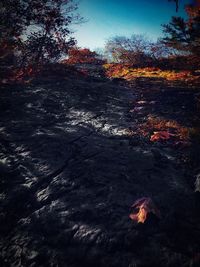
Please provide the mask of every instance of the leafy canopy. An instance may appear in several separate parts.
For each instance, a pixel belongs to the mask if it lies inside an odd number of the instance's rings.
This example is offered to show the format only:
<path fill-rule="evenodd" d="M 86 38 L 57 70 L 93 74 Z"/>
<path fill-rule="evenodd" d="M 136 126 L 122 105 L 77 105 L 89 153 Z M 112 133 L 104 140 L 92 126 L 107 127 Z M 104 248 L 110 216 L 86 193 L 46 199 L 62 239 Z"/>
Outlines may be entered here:
<path fill-rule="evenodd" d="M 75 44 L 75 40 L 71 36 L 70 24 L 77 23 L 82 21 L 81 16 L 74 14 L 77 9 L 77 4 L 72 0 L 2 0 L 0 6 L 1 21 L 0 26 L 1 31 L 0 38 L 0 43 L 5 49 L 10 50 L 10 53 L 17 54 L 23 64 L 29 62 L 42 64 L 47 61 L 57 60 L 63 53 L 67 53 L 68 49 Z M 6 51 L 1 51 L 2 57 L 5 52 Z"/>
<path fill-rule="evenodd" d="M 188 5 L 190 6 L 186 6 L 186 10 L 188 17 L 185 21 L 182 17 L 172 17 L 172 21 L 168 24 L 164 24 L 163 27 L 163 31 L 165 35 L 163 39 L 163 43 L 168 46 L 176 49 L 181 52 L 199 57 L 200 55 L 200 6 L 196 5 L 194 6 Z"/>

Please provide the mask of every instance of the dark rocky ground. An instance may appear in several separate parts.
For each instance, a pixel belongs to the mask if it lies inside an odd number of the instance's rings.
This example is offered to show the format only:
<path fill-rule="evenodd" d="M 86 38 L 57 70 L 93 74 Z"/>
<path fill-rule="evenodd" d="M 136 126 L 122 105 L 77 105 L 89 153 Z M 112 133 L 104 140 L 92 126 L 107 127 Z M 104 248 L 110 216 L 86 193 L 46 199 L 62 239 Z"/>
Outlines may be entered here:
<path fill-rule="evenodd" d="M 193 148 L 175 148 L 167 144 L 152 143 L 145 138 L 132 136 L 128 134 L 131 129 L 136 129 L 138 124 L 144 120 L 148 114 L 152 113 L 161 115 L 166 118 L 175 118 L 184 126 L 191 126 L 198 123 L 198 116 L 195 117 L 195 97 L 199 89 L 150 79 L 138 79 L 134 82 L 128 83 L 97 78 L 71 78 L 62 79 L 54 78 L 42 78 L 26 85 L 4 85 L 0 92 L 1 97 L 0 130 L 1 144 L 0 157 L 1 161 L 0 200 L 0 266 L 31 266 L 37 267 L 46 266 L 69 267 L 108 267 L 189 266 L 199 266 L 200 254 L 200 229 L 199 206 L 194 191 L 194 175 L 199 171 L 197 146 L 193 144 Z M 134 201 L 142 197 L 151 197 L 163 216 L 159 219 L 150 214 L 145 224 L 135 224 L 129 219 L 130 208 Z M 142 112 L 130 113 L 129 110 L 133 108 L 138 100 L 157 101 L 153 104 L 146 105 Z"/>

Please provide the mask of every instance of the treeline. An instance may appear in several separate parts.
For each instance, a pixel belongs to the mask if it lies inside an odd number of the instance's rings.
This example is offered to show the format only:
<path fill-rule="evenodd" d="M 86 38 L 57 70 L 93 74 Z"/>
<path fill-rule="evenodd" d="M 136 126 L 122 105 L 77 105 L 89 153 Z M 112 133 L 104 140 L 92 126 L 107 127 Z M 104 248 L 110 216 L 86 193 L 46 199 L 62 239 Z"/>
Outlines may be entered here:
<path fill-rule="evenodd" d="M 173 17 L 168 24 L 162 25 L 164 37 L 155 42 L 150 41 L 146 36 L 133 34 L 131 37 L 117 36 L 109 39 L 106 44 L 103 52 L 93 52 L 86 48 L 78 48 L 72 34 L 71 27 L 74 23 L 80 23 L 84 21 L 77 12 L 77 5 L 76 0 L 3 0 L 0 3 L 0 14 L 1 18 L 0 25 L 0 64 L 1 70 L 9 66 L 14 66 L 14 68 L 26 68 L 31 65 L 33 68 L 54 62 L 58 62 L 61 59 L 65 58 L 64 62 L 68 64 L 85 63 L 91 63 L 102 64 L 106 61 L 125 64 L 129 64 L 135 67 L 156 67 L 173 69 L 200 69 L 200 5 L 186 5 L 187 18 Z"/>
<path fill-rule="evenodd" d="M 113 63 L 127 64 L 136 67 L 158 67 L 164 69 L 178 69 L 195 70 L 200 68 L 200 5 L 186 5 L 187 20 L 180 17 L 173 17 L 169 23 L 169 24 L 162 25 L 164 36 L 155 42 L 149 40 L 146 36 L 135 34 L 129 37 L 123 36 L 116 36 L 111 38 L 107 41 L 104 49 L 99 53 L 92 52 L 88 49 L 84 49 L 74 48 L 70 51 L 68 60 L 65 61 L 71 64 L 72 63 L 96 63 L 101 62 L 99 59 Z"/>
<path fill-rule="evenodd" d="M 195 69 L 200 68 L 200 6 L 196 5 L 186 5 L 187 19 L 184 19 L 180 17 L 172 17 L 172 18 L 169 24 L 162 25 L 164 37 L 159 39 L 157 42 L 153 42 L 143 35 L 132 35 L 131 37 L 119 36 L 114 37 L 109 40 L 108 41 L 105 48 L 105 53 L 110 61 L 118 63 L 130 64 L 136 67 L 151 67 L 151 66 L 174 69 Z"/>

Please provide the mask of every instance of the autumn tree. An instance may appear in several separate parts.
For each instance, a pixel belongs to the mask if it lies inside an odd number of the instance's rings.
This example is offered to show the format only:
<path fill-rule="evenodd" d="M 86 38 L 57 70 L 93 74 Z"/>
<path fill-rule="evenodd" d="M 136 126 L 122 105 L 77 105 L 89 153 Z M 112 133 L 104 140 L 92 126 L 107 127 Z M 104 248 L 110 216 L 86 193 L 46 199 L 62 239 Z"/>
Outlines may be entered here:
<path fill-rule="evenodd" d="M 189 5 L 191 6 L 186 6 L 186 11 L 188 16 L 187 20 L 180 17 L 172 17 L 171 23 L 163 25 L 163 30 L 165 35 L 163 39 L 163 42 L 166 46 L 171 47 L 179 51 L 183 54 L 190 55 L 199 58 L 200 56 L 200 5 L 195 5 L 193 6 Z"/>
<path fill-rule="evenodd" d="M 74 47 L 69 50 L 68 58 L 66 62 L 70 64 L 87 63 L 99 63 L 102 61 L 98 58 L 98 54 L 96 52 L 92 51 L 91 50 L 87 48 L 83 48 L 83 49 L 76 47 Z"/>
<path fill-rule="evenodd" d="M 34 63 L 41 64 L 48 61 L 57 60 L 63 53 L 67 53 L 68 49 L 75 44 L 75 40 L 71 37 L 71 33 L 69 26 L 74 22 L 81 22 L 81 17 L 75 14 L 77 7 L 73 0 L 43 0 L 45 1 L 37 0 L 3 0 L 0 5 L 1 23 L 1 30 L 0 43 L 10 47 L 13 53 L 17 54 L 20 59 L 21 63 L 26 64 L 29 62 Z"/>
<path fill-rule="evenodd" d="M 145 37 L 146 36 L 133 34 L 131 37 L 117 36 L 112 38 L 107 42 L 106 47 L 107 54 L 111 56 L 114 61 L 115 62 L 122 63 L 126 63 L 140 66 L 142 65 L 146 65 L 150 58 L 149 57 L 150 46 L 151 42 Z"/>
<path fill-rule="evenodd" d="M 162 39 L 158 39 L 157 41 L 151 43 L 150 46 L 149 50 L 149 54 L 154 61 L 155 62 L 160 60 L 163 59 L 174 57 L 175 57 L 180 54 L 179 53 L 177 50 L 172 47 L 166 46 L 162 41 Z"/>
<path fill-rule="evenodd" d="M 24 15 L 24 7 L 22 2 L 18 0 L 2 0 L 0 3 L 0 18 L 1 16 L 0 25 L 0 60 L 4 62 L 7 61 L 12 61 L 9 63 L 13 63 L 14 56 L 14 52 L 16 48 L 19 44 L 20 42 L 20 38 L 27 23 L 26 23 Z"/>

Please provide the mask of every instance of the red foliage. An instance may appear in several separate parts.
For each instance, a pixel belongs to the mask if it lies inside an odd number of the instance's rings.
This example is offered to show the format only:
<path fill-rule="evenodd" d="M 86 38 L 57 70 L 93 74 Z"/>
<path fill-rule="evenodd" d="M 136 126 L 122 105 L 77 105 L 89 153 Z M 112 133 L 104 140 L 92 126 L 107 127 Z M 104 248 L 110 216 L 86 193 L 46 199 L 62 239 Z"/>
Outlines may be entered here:
<path fill-rule="evenodd" d="M 132 206 L 133 212 L 131 213 L 129 217 L 134 221 L 138 223 L 143 223 L 146 221 L 148 213 L 152 213 L 158 217 L 160 218 L 161 216 L 160 212 L 157 208 L 153 202 L 151 198 L 143 197 L 143 198 L 136 200 Z"/>
<path fill-rule="evenodd" d="M 26 68 L 16 69 L 12 70 L 7 77 L 6 77 L 0 81 L 0 82 L 5 84 L 19 83 L 29 82 L 31 78 L 35 76 L 40 70 L 39 68 L 36 70 L 34 70 L 32 66 L 27 66 Z"/>
<path fill-rule="evenodd" d="M 36 74 L 37 71 L 33 71 L 35 70 L 31 67 L 33 66 L 28 66 L 28 67 L 21 69 L 20 69 L 15 72 L 14 73 L 13 80 L 19 82 L 21 82 L 28 78 L 32 77 L 35 73 Z"/>
<path fill-rule="evenodd" d="M 86 48 L 83 49 L 73 48 L 69 50 L 69 57 L 65 62 L 69 64 L 87 63 L 100 63 L 98 62 L 101 60 L 97 59 L 97 55 L 96 52 L 93 52 Z"/>
<path fill-rule="evenodd" d="M 158 132 L 153 132 L 155 133 L 151 136 L 150 141 L 154 141 L 152 142 L 157 141 L 166 140 L 170 139 L 171 136 L 175 136 L 175 135 L 170 133 L 166 131 L 160 131 Z"/>

